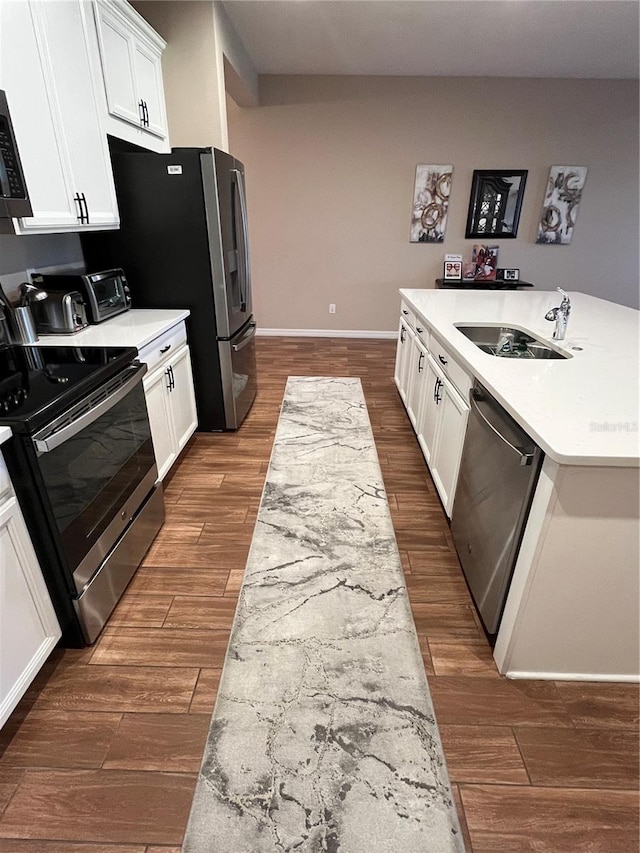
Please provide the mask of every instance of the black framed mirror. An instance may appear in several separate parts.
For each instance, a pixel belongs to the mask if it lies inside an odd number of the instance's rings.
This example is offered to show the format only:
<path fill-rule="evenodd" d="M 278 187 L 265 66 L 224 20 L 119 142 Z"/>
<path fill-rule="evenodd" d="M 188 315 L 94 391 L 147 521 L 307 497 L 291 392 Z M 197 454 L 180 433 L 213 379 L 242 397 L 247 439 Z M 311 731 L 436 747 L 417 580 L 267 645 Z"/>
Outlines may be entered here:
<path fill-rule="evenodd" d="M 480 238 L 489 237 L 516 238 L 528 170 L 474 170 L 465 237 L 470 238 Z"/>

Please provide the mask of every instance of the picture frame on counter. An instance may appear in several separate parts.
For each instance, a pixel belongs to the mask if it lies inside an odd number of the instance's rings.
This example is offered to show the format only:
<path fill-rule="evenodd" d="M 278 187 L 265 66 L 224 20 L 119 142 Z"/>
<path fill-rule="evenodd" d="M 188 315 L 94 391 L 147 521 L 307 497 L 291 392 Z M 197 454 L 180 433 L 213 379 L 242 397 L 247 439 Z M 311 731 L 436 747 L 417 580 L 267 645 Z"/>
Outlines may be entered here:
<path fill-rule="evenodd" d="M 519 281 L 520 277 L 520 270 L 516 268 L 498 268 L 496 278 L 500 281 Z"/>
<path fill-rule="evenodd" d="M 444 269 L 444 273 L 443 278 L 446 280 L 454 280 L 458 281 L 462 279 L 462 265 L 463 267 L 462 255 L 445 254 Z"/>

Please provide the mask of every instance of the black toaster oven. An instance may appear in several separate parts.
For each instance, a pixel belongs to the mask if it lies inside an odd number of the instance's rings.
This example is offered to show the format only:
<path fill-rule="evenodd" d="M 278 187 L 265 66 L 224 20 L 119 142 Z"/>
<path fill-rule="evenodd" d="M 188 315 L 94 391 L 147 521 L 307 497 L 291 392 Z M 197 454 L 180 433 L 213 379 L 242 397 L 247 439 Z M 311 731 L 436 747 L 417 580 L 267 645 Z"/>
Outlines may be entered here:
<path fill-rule="evenodd" d="M 93 273 L 76 274 L 44 274 L 34 278 L 34 282 L 47 291 L 65 291 L 72 290 L 79 291 L 83 296 L 87 306 L 89 323 L 96 324 L 128 310 L 131 304 L 130 292 L 124 272 L 121 267 Z"/>

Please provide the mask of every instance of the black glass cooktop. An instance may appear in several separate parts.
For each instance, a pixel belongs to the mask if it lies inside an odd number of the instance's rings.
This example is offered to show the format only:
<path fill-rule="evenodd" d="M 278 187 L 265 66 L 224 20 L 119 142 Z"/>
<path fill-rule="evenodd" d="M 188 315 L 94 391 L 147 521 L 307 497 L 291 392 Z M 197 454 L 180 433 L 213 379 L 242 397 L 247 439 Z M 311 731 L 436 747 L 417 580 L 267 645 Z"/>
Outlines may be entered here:
<path fill-rule="evenodd" d="M 61 346 L 57 347 L 35 347 L 14 345 L 0 347 L 0 425 L 11 426 L 14 432 L 27 433 L 37 430 L 131 363 L 138 356 L 137 349 L 130 347 L 113 347 L 101 348 Z"/>

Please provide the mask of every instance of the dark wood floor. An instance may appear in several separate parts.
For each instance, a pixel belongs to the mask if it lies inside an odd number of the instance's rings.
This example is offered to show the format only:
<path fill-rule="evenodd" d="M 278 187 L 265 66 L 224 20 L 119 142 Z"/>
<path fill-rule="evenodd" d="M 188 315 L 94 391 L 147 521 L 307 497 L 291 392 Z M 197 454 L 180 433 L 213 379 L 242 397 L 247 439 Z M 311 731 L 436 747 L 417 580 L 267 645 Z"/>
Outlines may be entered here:
<path fill-rule="evenodd" d="M 631 685 L 505 680 L 498 675 L 463 579 L 440 504 L 393 382 L 394 342 L 263 338 L 258 340 L 260 391 L 249 417 L 236 434 L 195 435 L 166 486 L 167 521 L 96 646 L 83 650 L 56 650 L 0 734 L 0 853 L 179 853 L 267 466 L 287 375 L 356 375 L 362 379 L 446 756 L 469 851 L 478 853 L 633 853 L 638 850 L 638 687 Z"/>

